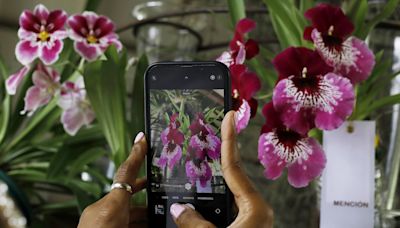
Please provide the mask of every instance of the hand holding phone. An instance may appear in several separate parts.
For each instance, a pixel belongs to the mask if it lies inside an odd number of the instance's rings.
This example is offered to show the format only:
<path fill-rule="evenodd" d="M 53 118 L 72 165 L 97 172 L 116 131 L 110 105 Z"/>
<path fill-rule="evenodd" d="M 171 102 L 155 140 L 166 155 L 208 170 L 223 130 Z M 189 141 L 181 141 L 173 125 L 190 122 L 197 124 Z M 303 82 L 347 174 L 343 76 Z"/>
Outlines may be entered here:
<path fill-rule="evenodd" d="M 235 201 L 239 211 L 238 215 L 233 223 L 228 226 L 230 227 L 264 227 L 268 228 L 272 227 L 273 219 L 272 209 L 264 201 L 260 195 L 253 187 L 250 181 L 240 166 L 239 152 L 237 147 L 234 120 L 234 112 L 227 113 L 222 124 L 222 146 L 221 150 L 222 156 L 222 166 L 223 174 L 227 184 L 235 197 Z M 189 206 L 182 204 L 173 204 L 171 207 L 171 213 L 175 222 L 179 228 L 204 227 L 216 227 L 211 222 L 206 220 L 203 216 L 198 213 Z"/>

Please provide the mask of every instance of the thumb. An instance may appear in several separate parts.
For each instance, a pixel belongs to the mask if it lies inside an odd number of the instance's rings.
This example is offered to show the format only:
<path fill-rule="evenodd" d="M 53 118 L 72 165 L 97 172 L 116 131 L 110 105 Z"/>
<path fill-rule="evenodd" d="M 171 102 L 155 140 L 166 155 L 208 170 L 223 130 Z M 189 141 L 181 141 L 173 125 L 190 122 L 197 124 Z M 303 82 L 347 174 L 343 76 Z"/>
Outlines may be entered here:
<path fill-rule="evenodd" d="M 194 206 L 190 204 L 185 204 L 173 203 L 170 208 L 170 212 L 174 220 L 174 221 L 179 228 L 192 228 L 196 227 L 205 228 L 215 228 L 215 226 L 211 223 L 203 218 L 199 213 L 194 210 Z"/>

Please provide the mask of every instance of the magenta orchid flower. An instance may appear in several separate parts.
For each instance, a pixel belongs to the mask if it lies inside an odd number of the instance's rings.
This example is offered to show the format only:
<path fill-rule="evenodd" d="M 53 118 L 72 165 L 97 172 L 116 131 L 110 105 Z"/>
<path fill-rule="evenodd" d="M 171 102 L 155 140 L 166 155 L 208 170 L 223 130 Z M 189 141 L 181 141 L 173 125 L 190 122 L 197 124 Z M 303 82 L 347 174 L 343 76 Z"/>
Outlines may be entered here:
<path fill-rule="evenodd" d="M 87 60 L 92 61 L 96 59 L 105 52 L 108 46 L 112 45 L 112 44 L 116 46 L 117 50 L 122 50 L 122 44 L 118 39 L 118 35 L 114 33 L 114 25 L 110 19 L 104 16 L 100 16 L 93 12 L 87 12 L 87 11 L 80 14 L 74 15 L 69 18 L 67 23 L 71 27 L 70 34 L 70 38 L 75 41 L 74 43 L 74 47 L 77 53 Z"/>
<path fill-rule="evenodd" d="M 259 48 L 257 42 L 252 39 L 245 40 L 245 35 L 251 31 L 255 28 L 256 24 L 253 20 L 246 18 L 239 20 L 236 26 L 234 38 L 230 41 L 230 50 L 222 53 L 220 57 L 216 60 L 223 63 L 229 67 L 236 64 L 243 64 L 246 59 L 251 59 L 259 53 Z"/>
<path fill-rule="evenodd" d="M 177 120 L 178 114 L 176 113 L 170 117 L 170 122 L 167 128 L 162 132 L 160 137 L 162 142 L 164 146 L 162 150 L 161 155 L 157 163 L 158 166 L 164 169 L 167 165 L 170 170 L 172 170 L 177 163 L 178 163 L 182 156 L 182 146 L 184 141 L 184 137 L 183 133 L 179 129 L 181 123 Z"/>
<path fill-rule="evenodd" d="M 58 104 L 63 110 L 61 117 L 61 122 L 63 125 L 65 131 L 69 134 L 73 136 L 77 133 L 82 126 L 89 126 L 95 118 L 95 114 L 91 107 L 88 98 L 87 100 L 86 92 L 84 84 L 83 77 L 79 77 L 75 83 L 67 81 L 62 86 L 60 94 L 60 98 Z"/>
<path fill-rule="evenodd" d="M 6 81 L 5 85 L 7 93 L 11 95 L 15 95 L 17 89 L 24 78 L 29 71 L 30 70 L 30 66 L 28 64 L 20 69 L 15 73 L 9 76 L 9 77 Z"/>
<path fill-rule="evenodd" d="M 273 61 L 275 67 L 279 74 L 280 81 L 277 84 L 273 93 L 273 101 L 275 109 L 281 113 L 281 118 L 286 126 L 302 134 L 306 134 L 311 129 L 315 127 L 324 130 L 332 130 L 338 128 L 352 112 L 354 103 L 354 94 L 353 87 L 349 79 L 330 72 L 332 68 L 326 65 L 317 52 L 304 48 L 295 48 L 291 47 L 278 54 Z"/>
<path fill-rule="evenodd" d="M 198 179 L 200 183 L 201 187 L 206 187 L 208 181 L 211 180 L 212 176 L 212 171 L 207 161 L 208 160 L 194 159 L 192 160 L 187 160 L 185 166 L 186 174 L 190 182 L 191 182 L 193 186 Z"/>
<path fill-rule="evenodd" d="M 55 70 L 49 67 L 47 67 L 42 64 L 38 64 L 37 69 L 34 71 L 32 76 L 33 86 L 28 89 L 24 98 L 25 104 L 24 110 L 20 112 L 22 114 L 29 113 L 26 115 L 30 116 L 40 107 L 48 103 L 59 90 L 60 88 L 60 77 L 59 73 Z"/>
<path fill-rule="evenodd" d="M 67 19 L 67 14 L 61 10 L 48 11 L 46 7 L 40 4 L 35 7 L 33 12 L 26 10 L 21 14 L 19 21 L 20 26 L 18 33 L 20 40 L 17 45 L 15 51 L 16 57 L 21 64 L 26 65 L 31 63 L 34 59 L 39 58 L 44 64 L 49 65 L 57 61 L 63 48 L 63 44 L 62 40 L 68 36 L 67 31 L 63 28 Z"/>
<path fill-rule="evenodd" d="M 212 159 L 219 159 L 221 154 L 221 141 L 214 131 L 210 125 L 206 123 L 202 114 L 198 112 L 195 119 L 189 127 L 192 136 L 191 137 L 189 143 L 190 146 L 200 153 L 204 153 Z"/>
<path fill-rule="evenodd" d="M 248 71 L 247 67 L 244 65 L 233 65 L 230 67 L 232 86 L 232 102 L 233 110 L 239 110 L 244 100 L 246 100 L 251 108 L 250 112 L 251 118 L 254 117 L 257 111 L 258 103 L 254 96 L 261 88 L 261 84 L 260 80 L 256 74 L 252 72 Z"/>
<path fill-rule="evenodd" d="M 265 168 L 264 174 L 267 179 L 275 180 L 280 177 L 285 167 L 288 169 L 288 180 L 291 185 L 296 188 L 305 187 L 315 178 L 321 175 L 326 163 L 326 157 L 319 143 L 314 139 L 287 128 L 279 118 L 280 114 L 275 111 L 272 103 L 269 103 L 263 107 L 263 113 L 266 119 L 266 123 L 263 127 L 262 133 L 259 138 L 258 147 L 258 157 L 261 163 Z"/>
<path fill-rule="evenodd" d="M 304 38 L 313 42 L 316 48 L 328 65 L 334 67 L 336 73 L 338 73 L 350 79 L 354 83 L 358 83 L 366 79 L 370 74 L 375 64 L 374 55 L 372 52 L 363 41 L 357 38 L 350 36 L 354 29 L 352 22 L 346 16 L 341 9 L 341 8 L 327 4 L 319 4 L 319 5 L 306 11 L 304 16 L 311 21 L 312 25 L 306 28 L 304 34 Z"/>

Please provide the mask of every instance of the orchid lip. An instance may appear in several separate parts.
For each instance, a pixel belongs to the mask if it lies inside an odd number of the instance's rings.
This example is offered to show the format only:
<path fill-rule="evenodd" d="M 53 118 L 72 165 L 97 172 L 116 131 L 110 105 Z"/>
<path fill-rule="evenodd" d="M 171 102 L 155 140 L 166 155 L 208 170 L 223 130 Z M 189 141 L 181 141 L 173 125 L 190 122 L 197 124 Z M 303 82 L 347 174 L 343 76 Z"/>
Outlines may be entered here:
<path fill-rule="evenodd" d="M 284 161 L 289 164 L 293 163 L 297 161 L 297 162 L 301 163 L 302 160 L 308 160 L 308 156 L 312 154 L 312 148 L 308 144 L 306 138 L 301 137 L 298 133 L 292 131 L 282 130 L 276 130 L 265 135 L 265 145 L 270 143 L 276 146 L 274 152 Z"/>

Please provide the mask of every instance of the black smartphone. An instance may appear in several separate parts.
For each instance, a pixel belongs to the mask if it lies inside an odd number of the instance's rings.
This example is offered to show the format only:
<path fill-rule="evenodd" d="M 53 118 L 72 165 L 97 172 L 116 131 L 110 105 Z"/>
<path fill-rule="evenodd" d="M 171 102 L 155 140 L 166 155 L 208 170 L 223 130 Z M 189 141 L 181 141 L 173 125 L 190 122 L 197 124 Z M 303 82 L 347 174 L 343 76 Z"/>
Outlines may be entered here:
<path fill-rule="evenodd" d="M 147 200 L 149 211 L 149 227 L 176 227 L 170 214 L 169 209 L 172 203 L 191 203 L 203 217 L 219 227 L 226 227 L 232 221 L 232 195 L 227 186 L 222 175 L 221 166 L 221 123 L 226 112 L 230 110 L 231 102 L 230 96 L 231 92 L 229 71 L 226 66 L 218 62 L 164 62 L 151 65 L 145 73 L 146 132 L 150 149 L 147 155 L 147 171 L 148 185 L 147 190 L 148 196 Z"/>

